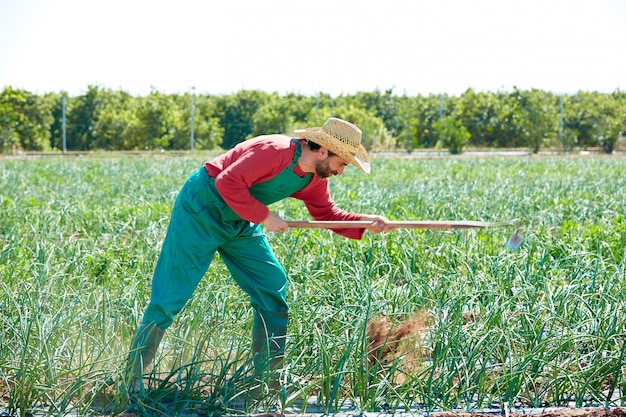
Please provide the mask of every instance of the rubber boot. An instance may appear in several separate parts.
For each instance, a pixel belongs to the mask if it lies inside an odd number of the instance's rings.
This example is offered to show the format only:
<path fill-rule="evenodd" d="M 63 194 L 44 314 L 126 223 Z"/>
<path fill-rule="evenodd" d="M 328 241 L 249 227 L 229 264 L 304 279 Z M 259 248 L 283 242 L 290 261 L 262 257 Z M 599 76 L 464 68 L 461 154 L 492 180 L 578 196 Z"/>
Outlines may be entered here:
<path fill-rule="evenodd" d="M 280 375 L 285 355 L 285 348 L 288 323 L 288 312 L 265 312 L 255 311 L 253 325 L 252 344 L 252 348 L 255 370 L 255 376 L 262 384 L 267 386 L 270 391 L 274 391 L 280 388 Z"/>
<path fill-rule="evenodd" d="M 164 334 L 164 330 L 152 324 L 141 324 L 138 329 L 132 344 L 130 353 L 128 359 L 128 371 L 131 378 L 131 389 L 139 392 L 143 392 L 144 387 L 142 379 L 144 372 L 152 363 Z"/>

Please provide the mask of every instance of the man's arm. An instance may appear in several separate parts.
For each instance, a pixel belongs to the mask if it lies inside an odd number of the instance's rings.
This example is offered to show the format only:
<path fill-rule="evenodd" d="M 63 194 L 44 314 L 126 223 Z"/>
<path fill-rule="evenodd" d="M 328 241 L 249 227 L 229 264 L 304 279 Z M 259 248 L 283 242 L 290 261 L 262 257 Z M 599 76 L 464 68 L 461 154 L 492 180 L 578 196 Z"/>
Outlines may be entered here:
<path fill-rule="evenodd" d="M 337 220 L 341 221 L 370 220 L 374 223 L 365 229 L 361 228 L 352 228 L 330 229 L 334 232 L 348 238 L 357 239 L 361 239 L 365 230 L 369 230 L 375 233 L 379 233 L 389 229 L 387 221 L 384 217 L 376 215 L 361 214 L 349 212 L 337 207 L 330 195 L 328 186 L 328 182 L 315 178 L 309 185 L 302 190 L 294 194 L 293 197 L 300 199 L 304 202 L 309 212 L 314 219 L 324 221 Z"/>

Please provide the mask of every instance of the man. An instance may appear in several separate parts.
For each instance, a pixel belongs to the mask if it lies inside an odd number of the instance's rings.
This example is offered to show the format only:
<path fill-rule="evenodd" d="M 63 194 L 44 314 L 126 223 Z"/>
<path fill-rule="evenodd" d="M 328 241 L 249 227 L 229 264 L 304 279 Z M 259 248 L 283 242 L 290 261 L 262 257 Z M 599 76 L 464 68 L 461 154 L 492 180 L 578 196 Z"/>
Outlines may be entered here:
<path fill-rule="evenodd" d="M 387 220 L 381 216 L 350 213 L 338 208 L 330 197 L 327 178 L 342 174 L 347 164 L 352 164 L 366 173 L 370 172 L 369 157 L 361 142 L 361 132 L 354 124 L 332 117 L 322 127 L 296 131 L 298 139 L 276 134 L 262 136 L 245 141 L 205 165 L 188 178 L 176 199 L 168 229 L 153 276 L 151 297 L 135 337 L 129 359 L 130 372 L 136 384 L 142 388 L 140 379 L 144 369 L 152 362 L 164 332 L 191 297 L 214 257 L 215 252 L 219 253 L 235 281 L 249 296 L 254 310 L 252 348 L 257 374 L 278 370 L 284 352 L 288 321 L 288 307 L 286 301 L 287 275 L 275 257 L 260 226 L 271 232 L 288 231 L 288 223 L 267 208 L 269 204 L 290 197 L 302 200 L 315 220 L 367 220 L 373 222 L 366 228 L 376 233 L 387 230 Z M 336 229 L 336 233 L 355 239 L 362 238 L 365 229 Z"/>

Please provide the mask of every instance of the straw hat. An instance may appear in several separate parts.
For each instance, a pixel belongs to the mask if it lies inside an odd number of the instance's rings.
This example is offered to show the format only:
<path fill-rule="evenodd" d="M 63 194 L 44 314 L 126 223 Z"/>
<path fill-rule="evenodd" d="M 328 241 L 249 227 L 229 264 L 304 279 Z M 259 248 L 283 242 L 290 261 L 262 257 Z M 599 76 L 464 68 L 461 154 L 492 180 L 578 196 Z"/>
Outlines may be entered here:
<path fill-rule="evenodd" d="M 348 161 L 364 172 L 370 174 L 370 168 L 369 157 L 366 150 L 361 143 L 362 132 L 357 126 L 353 124 L 338 118 L 329 118 L 321 128 L 318 127 L 293 131 L 300 137 L 307 139 L 327 149 L 336 155 Z"/>

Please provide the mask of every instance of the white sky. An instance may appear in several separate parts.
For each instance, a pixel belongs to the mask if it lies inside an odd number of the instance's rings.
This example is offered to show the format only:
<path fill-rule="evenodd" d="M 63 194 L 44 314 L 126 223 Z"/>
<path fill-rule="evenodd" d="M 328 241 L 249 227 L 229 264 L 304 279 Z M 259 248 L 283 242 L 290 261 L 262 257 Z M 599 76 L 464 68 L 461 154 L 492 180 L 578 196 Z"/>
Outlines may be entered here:
<path fill-rule="evenodd" d="M 535 88 L 560 93 L 574 93 L 581 90 L 607 92 L 626 89 L 626 0 L 215 0 L 0 0 L 0 87 L 12 86 L 36 93 L 68 91 L 72 95 L 81 94 L 91 85 L 123 90 L 135 95 L 147 94 L 153 88 L 166 93 L 185 93 L 195 87 L 196 93 L 229 94 L 245 88 L 284 93 L 292 92 L 313 95 L 320 92 L 336 95 L 393 88 L 395 94 L 460 94 L 468 88 L 485 91 L 509 91 L 514 85 L 521 89 Z"/>

